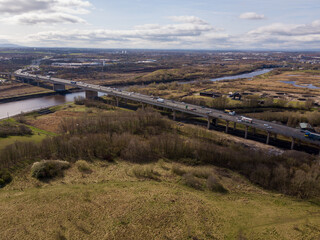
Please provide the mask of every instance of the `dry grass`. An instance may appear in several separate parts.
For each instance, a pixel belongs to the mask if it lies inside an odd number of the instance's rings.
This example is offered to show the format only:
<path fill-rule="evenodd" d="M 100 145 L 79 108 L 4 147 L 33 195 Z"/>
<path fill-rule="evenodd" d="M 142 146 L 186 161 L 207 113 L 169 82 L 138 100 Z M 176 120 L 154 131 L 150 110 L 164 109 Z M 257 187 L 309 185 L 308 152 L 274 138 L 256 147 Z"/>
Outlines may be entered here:
<path fill-rule="evenodd" d="M 64 179 L 57 179 L 47 183 L 39 183 L 28 175 L 22 174 L 4 189 L 0 191 L 0 225 L 1 239 L 178 239 L 235 239 L 241 234 L 248 239 L 318 239 L 320 232 L 319 208 L 311 203 L 292 199 L 276 194 L 265 192 L 250 184 L 238 175 L 231 172 L 225 175 L 221 169 L 209 168 L 231 192 L 226 195 L 216 194 L 208 190 L 200 191 L 184 186 L 183 182 L 179 181 L 180 177 L 164 169 L 156 163 L 147 166 L 160 173 L 161 182 L 145 179 L 138 179 L 134 176 L 128 175 L 133 169 L 142 166 L 122 162 L 107 165 L 103 162 L 95 162 L 88 165 L 94 171 L 89 175 L 84 175 L 78 170 L 76 164 L 66 171 Z M 191 171 L 193 167 L 178 166 Z M 166 162 L 166 166 L 172 168 L 172 164 Z"/>
<path fill-rule="evenodd" d="M 79 160 L 74 164 L 77 166 L 78 170 L 84 173 L 90 173 L 91 171 L 90 165 L 84 160 Z"/>
<path fill-rule="evenodd" d="M 33 126 L 50 132 L 59 133 L 60 129 L 59 127 L 61 123 L 64 118 L 69 118 L 78 117 L 83 114 L 78 112 L 73 111 L 69 111 L 65 110 L 66 111 L 58 111 L 54 113 L 37 117 L 36 119 L 28 119 L 28 124 L 32 125 Z"/>

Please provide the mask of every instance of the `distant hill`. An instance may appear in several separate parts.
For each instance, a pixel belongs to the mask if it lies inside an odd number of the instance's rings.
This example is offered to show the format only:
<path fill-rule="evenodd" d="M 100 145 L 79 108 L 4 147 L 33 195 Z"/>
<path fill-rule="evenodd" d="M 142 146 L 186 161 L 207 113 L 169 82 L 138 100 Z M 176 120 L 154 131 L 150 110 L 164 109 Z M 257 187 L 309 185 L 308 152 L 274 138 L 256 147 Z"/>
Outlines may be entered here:
<path fill-rule="evenodd" d="M 4 43 L 0 43 L 0 48 L 21 48 L 24 46 L 16 45 L 18 44 Z"/>

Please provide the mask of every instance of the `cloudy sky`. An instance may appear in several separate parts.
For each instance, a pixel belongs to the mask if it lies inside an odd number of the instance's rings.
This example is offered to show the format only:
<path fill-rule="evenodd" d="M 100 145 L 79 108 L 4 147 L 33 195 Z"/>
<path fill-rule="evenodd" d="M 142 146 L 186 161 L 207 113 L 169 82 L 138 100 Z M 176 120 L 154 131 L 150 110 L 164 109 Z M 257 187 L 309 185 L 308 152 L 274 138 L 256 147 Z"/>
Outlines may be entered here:
<path fill-rule="evenodd" d="M 0 43 L 8 42 L 33 47 L 84 47 L 107 48 L 138 48 L 171 49 L 271 49 L 275 50 L 286 49 L 320 49 L 320 0 L 0 0 Z"/>

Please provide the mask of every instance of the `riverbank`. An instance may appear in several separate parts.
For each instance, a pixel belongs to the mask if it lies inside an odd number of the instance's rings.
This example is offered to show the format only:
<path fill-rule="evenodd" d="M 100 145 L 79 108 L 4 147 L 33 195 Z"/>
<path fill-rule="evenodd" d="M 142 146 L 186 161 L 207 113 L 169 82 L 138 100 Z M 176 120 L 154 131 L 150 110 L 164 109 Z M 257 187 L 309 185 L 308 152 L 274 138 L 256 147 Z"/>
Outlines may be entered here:
<path fill-rule="evenodd" d="M 75 89 L 71 89 L 63 91 L 57 92 L 53 91 L 51 92 L 39 93 L 24 95 L 19 96 L 15 97 L 4 98 L 0 99 L 0 104 L 2 103 L 6 103 L 18 101 L 30 99 L 39 98 L 49 96 L 62 95 L 79 92 L 83 91 L 83 90 L 73 88 Z"/>

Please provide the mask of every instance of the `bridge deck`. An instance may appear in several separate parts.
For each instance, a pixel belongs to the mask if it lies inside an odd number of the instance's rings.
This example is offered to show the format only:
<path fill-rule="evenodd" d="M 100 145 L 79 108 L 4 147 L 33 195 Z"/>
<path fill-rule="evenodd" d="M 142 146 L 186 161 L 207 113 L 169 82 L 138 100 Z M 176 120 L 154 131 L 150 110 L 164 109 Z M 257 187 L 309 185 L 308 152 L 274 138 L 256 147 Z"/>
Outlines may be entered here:
<path fill-rule="evenodd" d="M 26 73 L 23 73 L 19 70 L 15 72 L 14 76 L 23 78 L 27 79 L 40 80 L 52 83 L 53 84 L 62 84 L 81 88 L 85 90 L 89 90 L 94 91 L 105 93 L 109 95 L 121 98 L 161 107 L 173 110 L 190 114 L 195 116 L 202 117 L 210 119 L 222 119 L 229 122 L 234 122 L 239 123 L 246 126 L 263 130 L 270 133 L 279 134 L 293 139 L 297 139 L 302 141 L 307 142 L 320 146 L 320 141 L 316 141 L 306 138 L 302 132 L 298 129 L 293 128 L 286 126 L 270 122 L 254 119 L 252 123 L 248 123 L 241 121 L 240 123 L 237 116 L 233 116 L 218 110 L 214 109 L 186 103 L 164 99 L 164 102 L 160 102 L 156 99 L 150 96 L 132 92 L 118 90 L 114 88 L 97 85 L 78 82 L 76 84 L 70 83 L 73 81 L 64 79 L 47 77 L 43 76 L 38 76 Z"/>

